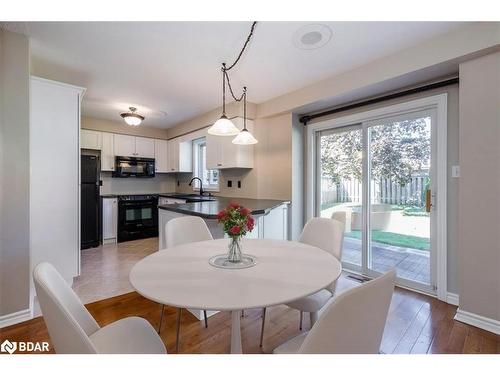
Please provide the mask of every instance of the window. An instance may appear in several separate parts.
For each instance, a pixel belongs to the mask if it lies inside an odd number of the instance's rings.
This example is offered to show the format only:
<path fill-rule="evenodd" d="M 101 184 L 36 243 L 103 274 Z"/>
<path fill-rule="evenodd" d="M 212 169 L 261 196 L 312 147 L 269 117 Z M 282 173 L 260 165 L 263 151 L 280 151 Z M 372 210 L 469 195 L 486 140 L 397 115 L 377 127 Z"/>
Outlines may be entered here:
<path fill-rule="evenodd" d="M 203 186 L 204 190 L 212 190 L 219 191 L 219 170 L 214 169 L 208 170 L 206 167 L 206 141 L 204 137 L 193 141 L 194 165 L 194 176 L 200 178 L 203 182 Z M 193 184 L 194 189 L 198 190 L 200 186 L 199 181 L 195 180 Z"/>

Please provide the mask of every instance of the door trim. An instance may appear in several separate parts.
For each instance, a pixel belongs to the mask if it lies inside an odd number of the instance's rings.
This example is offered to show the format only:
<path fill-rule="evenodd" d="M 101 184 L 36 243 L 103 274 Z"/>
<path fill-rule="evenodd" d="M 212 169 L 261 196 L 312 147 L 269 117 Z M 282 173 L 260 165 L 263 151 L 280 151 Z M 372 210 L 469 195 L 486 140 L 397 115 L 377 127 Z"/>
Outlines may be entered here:
<path fill-rule="evenodd" d="M 392 117 L 410 111 L 430 109 L 436 109 L 436 145 L 437 149 L 436 156 L 436 184 L 435 188 L 436 198 L 434 204 L 436 209 L 436 295 L 438 299 L 446 301 L 448 295 L 447 290 L 447 93 L 440 94 L 374 109 L 311 124 L 306 126 L 306 150 L 305 173 L 306 177 L 305 196 L 305 210 L 306 220 L 311 219 L 315 214 L 316 195 L 315 184 L 317 176 L 316 169 L 316 135 L 318 131 L 352 125 L 358 123 L 364 123 L 384 117 Z"/>

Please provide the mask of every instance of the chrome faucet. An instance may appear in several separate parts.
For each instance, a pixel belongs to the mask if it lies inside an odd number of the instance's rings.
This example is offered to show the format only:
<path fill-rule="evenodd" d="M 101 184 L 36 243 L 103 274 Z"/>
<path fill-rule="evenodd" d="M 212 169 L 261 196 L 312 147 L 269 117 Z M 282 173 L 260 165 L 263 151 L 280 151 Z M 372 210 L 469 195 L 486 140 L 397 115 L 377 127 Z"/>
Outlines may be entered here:
<path fill-rule="evenodd" d="M 201 196 L 203 196 L 204 192 L 203 187 L 203 181 L 198 177 L 193 177 L 189 183 L 189 186 L 192 186 L 193 181 L 197 179 L 198 180 L 200 181 L 200 191 L 199 191 Z"/>

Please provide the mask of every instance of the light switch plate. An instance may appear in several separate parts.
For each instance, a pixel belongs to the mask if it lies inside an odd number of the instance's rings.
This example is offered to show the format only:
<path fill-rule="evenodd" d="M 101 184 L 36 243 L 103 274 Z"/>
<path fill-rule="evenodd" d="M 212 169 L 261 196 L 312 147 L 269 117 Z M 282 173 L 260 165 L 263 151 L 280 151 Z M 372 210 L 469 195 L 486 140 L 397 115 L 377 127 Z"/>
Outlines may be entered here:
<path fill-rule="evenodd" d="M 452 166 L 452 168 L 451 173 L 452 177 L 456 178 L 460 177 L 460 167 L 459 165 L 456 165 Z"/>

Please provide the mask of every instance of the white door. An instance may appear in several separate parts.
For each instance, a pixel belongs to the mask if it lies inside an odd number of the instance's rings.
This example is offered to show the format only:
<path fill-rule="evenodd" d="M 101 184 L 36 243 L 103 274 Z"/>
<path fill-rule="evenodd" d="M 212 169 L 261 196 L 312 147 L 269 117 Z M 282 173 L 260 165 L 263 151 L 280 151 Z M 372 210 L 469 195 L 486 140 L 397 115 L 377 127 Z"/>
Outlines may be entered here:
<path fill-rule="evenodd" d="M 136 146 L 135 137 L 133 136 L 118 134 L 114 134 L 114 147 L 115 155 L 117 156 L 136 157 Z"/>
<path fill-rule="evenodd" d="M 135 156 L 139 157 L 148 158 L 154 158 L 155 156 L 155 140 L 150 138 L 136 137 L 135 138 Z"/>
<path fill-rule="evenodd" d="M 361 113 L 351 124 L 323 128 L 316 132 L 315 147 L 315 215 L 343 221 L 346 229 L 342 259 L 344 267 L 371 276 L 376 276 L 392 268 L 397 270 L 398 284 L 434 294 L 437 288 L 437 230 L 435 191 L 437 187 L 437 108 L 409 107 L 405 112 L 399 111 L 397 115 L 381 115 L 363 120 Z M 336 119 L 340 125 L 348 120 Z"/>
<path fill-rule="evenodd" d="M 101 161 L 101 171 L 114 171 L 115 163 L 114 142 L 114 138 L 112 133 L 103 132 L 102 135 Z"/>
<path fill-rule="evenodd" d="M 168 143 L 166 140 L 154 139 L 155 161 L 155 167 L 157 173 L 164 173 L 168 172 Z"/>

